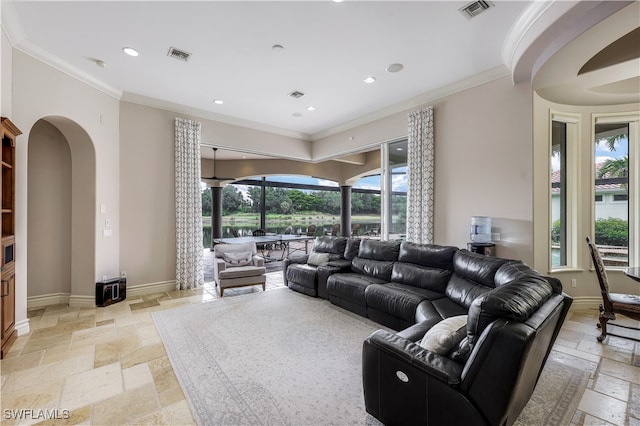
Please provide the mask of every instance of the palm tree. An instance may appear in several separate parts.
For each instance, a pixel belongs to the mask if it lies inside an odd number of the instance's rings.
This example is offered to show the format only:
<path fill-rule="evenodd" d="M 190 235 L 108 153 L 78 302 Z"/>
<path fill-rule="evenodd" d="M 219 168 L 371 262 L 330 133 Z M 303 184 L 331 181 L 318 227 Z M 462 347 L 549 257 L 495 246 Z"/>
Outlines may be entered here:
<path fill-rule="evenodd" d="M 627 154 L 624 157 L 616 159 L 608 159 L 604 161 L 598 172 L 598 178 L 628 178 L 629 174 L 629 159 Z M 605 138 L 607 146 L 610 151 L 616 151 L 616 143 L 626 137 L 628 136 L 625 133 Z M 622 184 L 628 195 L 628 182 Z"/>

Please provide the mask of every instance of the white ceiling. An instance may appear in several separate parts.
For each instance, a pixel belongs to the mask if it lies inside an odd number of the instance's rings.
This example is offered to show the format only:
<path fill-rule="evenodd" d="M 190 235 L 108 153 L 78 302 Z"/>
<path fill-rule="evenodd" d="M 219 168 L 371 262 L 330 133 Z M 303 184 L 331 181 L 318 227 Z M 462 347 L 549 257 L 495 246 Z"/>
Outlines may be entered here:
<path fill-rule="evenodd" d="M 469 21 L 458 10 L 469 1 L 345 1 L 340 3 L 324 1 L 197 1 L 193 2 L 179 1 L 12 1 L 22 34 L 16 45 L 28 51 L 39 53 L 88 78 L 116 96 L 143 103 L 170 103 L 207 111 L 223 120 L 270 128 L 308 139 L 346 123 L 416 96 L 495 68 L 503 65 L 502 48 L 510 28 L 530 2 L 524 1 L 493 1 L 497 6 Z M 193 53 L 188 63 L 167 56 L 170 46 Z M 141 54 L 136 58 L 126 56 L 121 49 L 126 46 L 135 47 Z M 394 74 L 384 71 L 391 63 L 403 63 L 404 70 Z M 305 92 L 306 96 L 295 100 L 286 95 L 293 90 Z M 371 74 L 378 79 L 374 84 L 366 84 L 362 80 Z M 277 53 L 272 49 L 273 44 L 281 44 L 285 49 Z M 213 99 L 224 99 L 224 105 L 214 105 Z M 106 68 L 96 66 L 96 60 L 105 61 Z M 317 109 L 311 112 L 304 109 L 310 104 Z"/>
<path fill-rule="evenodd" d="M 476 84 L 511 73 L 516 82 L 531 78 L 537 91 L 582 103 L 636 102 L 640 91 L 627 89 L 638 86 L 640 58 L 575 78 L 581 66 L 606 45 L 640 24 L 639 2 L 577 1 L 538 2 L 492 0 L 496 6 L 468 21 L 459 11 L 468 1 L 309 1 L 110 1 L 2 0 L 2 23 L 14 47 L 43 60 L 117 98 L 307 140 L 315 140 L 364 122 L 414 107 L 415 101 L 466 81 Z M 171 46 L 193 54 L 187 63 L 166 56 Z M 218 159 L 239 158 L 243 154 L 220 150 Z M 405 65 L 401 72 L 389 73 L 384 69 L 395 62 Z M 136 59 L 123 53 L 122 47 L 133 47 L 141 53 Z M 294 89 L 307 94 L 299 100 L 286 95 Z M 362 82 L 370 74 L 378 79 L 373 85 Z M 571 54 L 553 55 L 565 45 Z M 202 157 L 213 157 L 210 148 L 202 149 Z M 605 23 L 594 24 L 625 7 Z M 280 52 L 271 49 L 276 43 L 285 47 Z M 213 99 L 224 99 L 224 105 L 214 105 Z M 265 158 L 247 153 L 245 158 Z M 105 61 L 106 67 L 99 67 L 96 61 Z M 316 111 L 305 110 L 311 104 Z"/>

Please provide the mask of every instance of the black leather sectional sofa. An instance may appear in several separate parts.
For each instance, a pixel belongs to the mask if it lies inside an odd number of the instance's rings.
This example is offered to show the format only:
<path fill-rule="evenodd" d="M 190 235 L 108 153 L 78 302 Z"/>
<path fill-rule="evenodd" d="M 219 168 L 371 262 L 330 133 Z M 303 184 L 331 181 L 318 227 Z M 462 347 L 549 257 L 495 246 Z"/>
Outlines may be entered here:
<path fill-rule="evenodd" d="M 308 255 L 285 260 L 283 270 L 285 283 L 292 290 L 328 299 L 332 303 L 373 320 L 397 332 L 379 330 L 363 342 L 363 380 L 366 410 L 385 424 L 458 424 L 509 425 L 514 422 L 530 397 L 572 301 L 563 291 L 559 280 L 541 275 L 521 261 L 489 257 L 448 246 L 319 236 L 315 241 L 311 265 Z M 462 329 L 461 338 L 445 353 L 435 353 L 419 345 L 426 333 L 461 315 L 466 315 L 466 329 Z"/>

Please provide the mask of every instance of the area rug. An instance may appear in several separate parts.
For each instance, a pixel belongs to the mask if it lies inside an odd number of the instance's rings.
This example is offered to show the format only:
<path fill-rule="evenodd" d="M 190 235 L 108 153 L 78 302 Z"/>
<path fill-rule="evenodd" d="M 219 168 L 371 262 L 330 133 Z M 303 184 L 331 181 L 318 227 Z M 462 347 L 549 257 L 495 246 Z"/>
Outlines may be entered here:
<path fill-rule="evenodd" d="M 152 313 L 175 372 L 198 424 L 203 425 L 283 424 L 296 425 L 349 424 L 364 423 L 367 417 L 362 396 L 361 353 L 363 340 L 382 326 L 339 308 L 322 299 L 311 298 L 284 288 L 258 293 L 219 299 L 208 303 Z"/>
<path fill-rule="evenodd" d="M 191 407 L 194 418 L 199 425 L 249 425 L 264 424 L 321 425 L 380 424 L 364 408 L 361 369 L 362 341 L 374 331 L 385 327 L 333 305 L 326 300 L 308 297 L 284 288 L 263 292 L 219 299 L 203 304 L 186 306 L 152 314 L 179 382 Z M 534 395 L 518 421 L 518 425 L 568 424 L 586 384 L 583 372 L 549 359 Z"/>

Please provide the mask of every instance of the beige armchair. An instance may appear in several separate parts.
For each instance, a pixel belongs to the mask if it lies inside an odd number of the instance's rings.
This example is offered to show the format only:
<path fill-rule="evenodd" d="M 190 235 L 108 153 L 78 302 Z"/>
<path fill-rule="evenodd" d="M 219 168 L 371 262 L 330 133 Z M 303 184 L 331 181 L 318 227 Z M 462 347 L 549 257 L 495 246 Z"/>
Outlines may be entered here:
<path fill-rule="evenodd" d="M 214 277 L 216 285 L 220 287 L 220 294 L 223 298 L 224 289 L 229 288 L 258 285 L 262 285 L 263 291 L 265 288 L 266 278 L 263 258 L 257 255 L 257 250 L 255 242 L 248 242 L 237 244 L 218 244 L 214 246 L 215 261 L 214 264 Z"/>

